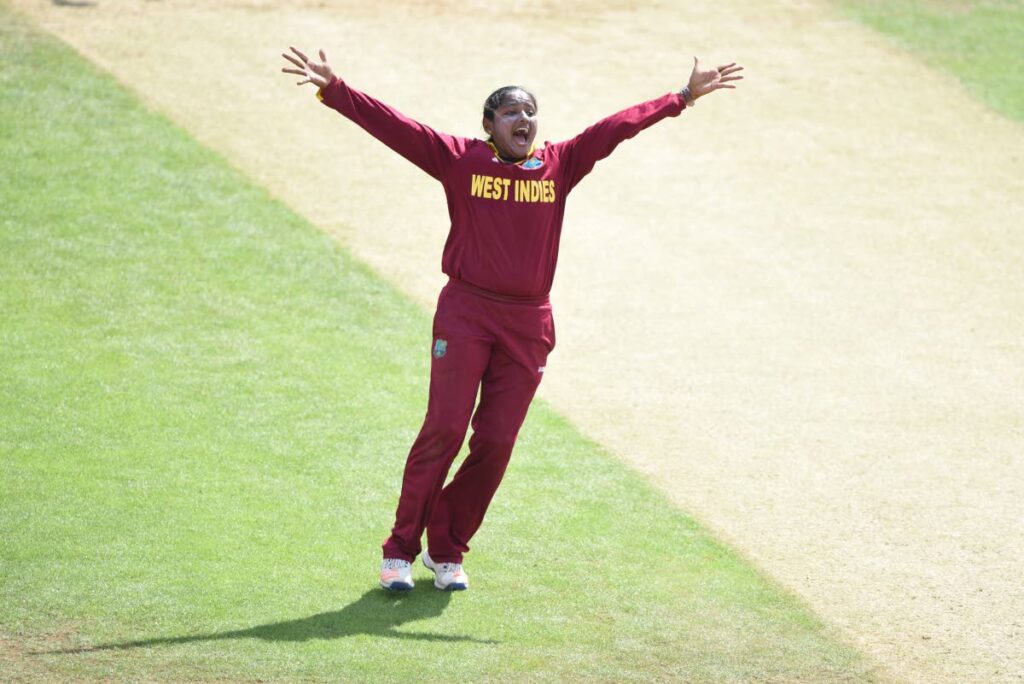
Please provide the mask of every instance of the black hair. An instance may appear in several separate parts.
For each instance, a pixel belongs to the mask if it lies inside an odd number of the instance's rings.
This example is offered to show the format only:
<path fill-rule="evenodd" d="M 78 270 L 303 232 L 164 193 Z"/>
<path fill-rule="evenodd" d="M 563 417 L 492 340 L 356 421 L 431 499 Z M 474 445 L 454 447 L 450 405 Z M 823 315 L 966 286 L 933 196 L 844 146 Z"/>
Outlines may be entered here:
<path fill-rule="evenodd" d="M 503 105 L 505 101 L 511 98 L 512 93 L 517 92 L 521 92 L 526 94 L 532 103 L 535 110 L 537 107 L 537 101 L 535 95 L 521 86 L 509 85 L 500 88 L 493 92 L 485 101 L 483 111 L 483 117 L 490 121 L 494 120 L 495 111 Z"/>

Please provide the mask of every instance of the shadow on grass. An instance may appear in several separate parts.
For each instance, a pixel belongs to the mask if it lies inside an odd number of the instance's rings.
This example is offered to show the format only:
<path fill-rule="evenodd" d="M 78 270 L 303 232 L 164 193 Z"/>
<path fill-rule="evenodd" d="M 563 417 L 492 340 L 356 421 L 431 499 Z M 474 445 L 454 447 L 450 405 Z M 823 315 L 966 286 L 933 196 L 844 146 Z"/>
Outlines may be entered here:
<path fill-rule="evenodd" d="M 145 639 L 77 648 L 35 652 L 36 655 L 85 653 L 109 650 L 119 650 L 223 640 L 252 638 L 278 642 L 338 639 L 363 634 L 389 638 L 438 641 L 485 643 L 499 643 L 493 640 L 458 635 L 423 632 L 404 632 L 395 630 L 405 623 L 439 616 L 451 600 L 451 592 L 429 591 L 416 591 L 403 594 L 392 594 L 374 588 L 341 610 L 321 613 L 309 617 L 267 624 L 244 629 L 186 636 Z"/>

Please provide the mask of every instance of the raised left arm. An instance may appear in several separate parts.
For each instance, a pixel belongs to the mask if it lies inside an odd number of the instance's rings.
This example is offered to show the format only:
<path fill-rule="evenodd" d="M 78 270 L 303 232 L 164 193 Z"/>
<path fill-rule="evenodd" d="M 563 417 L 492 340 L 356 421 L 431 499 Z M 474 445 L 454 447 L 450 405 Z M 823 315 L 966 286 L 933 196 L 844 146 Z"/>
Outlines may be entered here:
<path fill-rule="evenodd" d="M 556 145 L 557 150 L 566 164 L 568 186 L 565 191 L 570 190 L 602 159 L 610 155 L 619 144 L 665 118 L 677 116 L 686 106 L 692 106 L 695 100 L 716 90 L 736 88 L 731 82 L 744 78 L 736 73 L 743 69 L 734 63 L 726 64 L 713 69 L 704 69 L 696 56 L 694 66 L 687 84 L 682 90 L 626 109 L 602 120 L 586 129 L 574 138 Z"/>
<path fill-rule="evenodd" d="M 555 144 L 553 152 L 559 156 L 564 170 L 566 186 L 563 192 L 568 192 L 591 171 L 597 162 L 610 155 L 621 142 L 633 137 L 646 128 L 667 117 L 678 116 L 686 106 L 680 93 L 669 93 L 658 98 L 627 108 L 592 125 L 570 140 Z"/>

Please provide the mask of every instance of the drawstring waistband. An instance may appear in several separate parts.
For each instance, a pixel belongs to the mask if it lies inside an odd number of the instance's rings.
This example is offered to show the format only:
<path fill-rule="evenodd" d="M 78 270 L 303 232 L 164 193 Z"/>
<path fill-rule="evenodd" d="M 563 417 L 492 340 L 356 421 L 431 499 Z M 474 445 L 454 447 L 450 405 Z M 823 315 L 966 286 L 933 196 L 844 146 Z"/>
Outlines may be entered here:
<path fill-rule="evenodd" d="M 550 300 L 548 294 L 537 296 L 519 296 L 502 294 L 481 288 L 453 277 L 449 277 L 449 285 L 455 288 L 492 300 L 507 303 L 533 305 L 539 305 L 548 304 Z"/>

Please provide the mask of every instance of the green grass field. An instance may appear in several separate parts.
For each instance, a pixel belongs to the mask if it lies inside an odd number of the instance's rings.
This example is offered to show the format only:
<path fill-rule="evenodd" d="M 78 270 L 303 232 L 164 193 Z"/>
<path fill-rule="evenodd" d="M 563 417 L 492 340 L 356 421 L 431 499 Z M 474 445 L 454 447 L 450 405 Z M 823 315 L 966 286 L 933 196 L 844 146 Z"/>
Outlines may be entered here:
<path fill-rule="evenodd" d="M 435 591 L 419 567 L 420 586 L 408 596 L 390 596 L 375 587 L 380 544 L 391 522 L 404 459 L 425 410 L 430 318 L 350 257 L 345 251 L 53 39 L 42 36 L 0 7 L 0 469 L 0 678 L 12 680 L 336 681 L 341 680 L 857 681 L 874 679 L 871 669 L 800 605 L 655 493 L 643 479 L 583 438 L 541 402 L 534 406 L 509 473 L 467 561 L 474 588 L 457 596 Z"/>
<path fill-rule="evenodd" d="M 840 0 L 840 4 L 849 14 L 870 27 L 892 38 L 900 45 L 916 55 L 926 64 L 949 71 L 961 81 L 970 93 L 993 108 L 1018 121 L 1024 121 L 1024 3 L 1020 0 Z M 950 100 L 940 106 L 956 107 L 956 93 L 951 93 Z M 865 84 L 865 93 L 870 94 L 870 84 Z"/>

